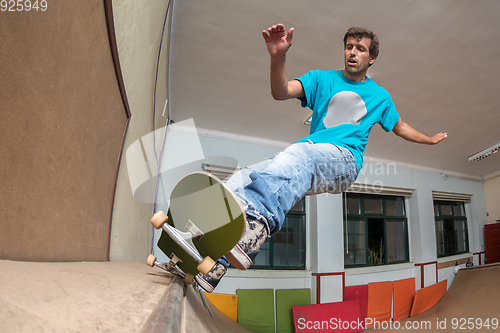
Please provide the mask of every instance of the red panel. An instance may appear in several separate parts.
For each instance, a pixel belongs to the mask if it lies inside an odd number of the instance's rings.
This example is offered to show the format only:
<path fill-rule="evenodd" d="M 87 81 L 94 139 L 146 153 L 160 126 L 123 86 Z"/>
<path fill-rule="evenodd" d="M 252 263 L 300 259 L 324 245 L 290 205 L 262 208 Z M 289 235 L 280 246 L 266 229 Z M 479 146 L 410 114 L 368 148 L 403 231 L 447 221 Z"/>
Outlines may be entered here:
<path fill-rule="evenodd" d="M 395 281 L 394 282 L 394 293 L 393 316 L 393 320 L 396 321 L 409 317 L 414 299 L 415 295 L 415 278 L 411 278 Z"/>
<path fill-rule="evenodd" d="M 347 301 L 357 300 L 359 304 L 361 318 L 364 322 L 367 316 L 368 306 L 368 285 L 359 285 L 357 286 L 351 286 L 345 287 L 344 292 L 344 300 Z"/>
<path fill-rule="evenodd" d="M 485 263 L 488 264 L 498 262 L 500 262 L 500 223 L 495 223 L 493 224 L 487 224 L 484 226 L 485 242 Z"/>
<path fill-rule="evenodd" d="M 443 297 L 446 292 L 447 284 L 447 280 L 443 280 L 443 281 L 425 288 L 417 290 L 415 296 L 410 316 L 412 317 L 428 310 L 438 303 L 441 298 Z"/>
<path fill-rule="evenodd" d="M 345 301 L 343 302 L 328 303 L 297 306 L 293 306 L 293 312 L 295 331 L 296 333 L 309 332 L 332 332 L 336 331 L 349 332 L 362 332 L 364 323 L 361 319 L 358 301 Z"/>

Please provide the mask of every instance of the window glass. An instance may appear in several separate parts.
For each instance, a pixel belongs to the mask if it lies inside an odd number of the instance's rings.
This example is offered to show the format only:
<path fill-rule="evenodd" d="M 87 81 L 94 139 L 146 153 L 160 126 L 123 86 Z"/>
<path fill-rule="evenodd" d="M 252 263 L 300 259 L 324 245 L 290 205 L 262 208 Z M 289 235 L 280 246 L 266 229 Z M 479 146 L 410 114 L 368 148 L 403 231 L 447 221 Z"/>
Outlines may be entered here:
<path fill-rule="evenodd" d="M 391 216 L 405 216 L 404 207 L 404 198 L 402 197 L 387 197 L 386 200 L 386 215 Z"/>
<path fill-rule="evenodd" d="M 439 206 L 441 206 L 441 215 L 447 216 L 451 216 L 452 214 L 452 209 L 451 204 L 445 203 L 443 203 Z"/>
<path fill-rule="evenodd" d="M 388 256 L 387 260 L 389 263 L 392 262 L 404 261 L 406 258 L 406 243 L 407 245 L 406 236 L 405 225 L 404 221 L 386 221 L 386 232 L 387 256 Z"/>
<path fill-rule="evenodd" d="M 462 202 L 458 202 L 453 205 L 453 215 L 456 216 L 465 216 L 464 204 Z"/>
<path fill-rule="evenodd" d="M 260 249 L 259 253 L 254 260 L 250 268 L 259 269 L 305 269 L 305 247 L 306 249 L 305 230 L 306 217 L 305 210 L 305 200 L 301 199 L 287 214 L 282 229 L 272 237 L 267 239 Z"/>
<path fill-rule="evenodd" d="M 266 240 L 261 247 L 259 253 L 252 264 L 254 265 L 263 266 L 269 266 L 270 264 L 270 238 L 267 238 Z"/>
<path fill-rule="evenodd" d="M 435 222 L 436 228 L 436 238 L 437 250 L 438 256 L 442 256 L 445 255 L 445 247 L 444 236 L 443 221 L 437 221 Z"/>
<path fill-rule="evenodd" d="M 297 266 L 301 265 L 302 253 L 306 249 L 303 249 L 301 238 L 302 234 L 301 230 L 302 216 L 288 216 L 287 220 L 287 224 L 283 226 L 279 233 L 274 236 L 273 245 L 273 266 Z"/>
<path fill-rule="evenodd" d="M 305 212 L 305 200 L 303 199 L 298 202 L 291 208 L 290 212 Z"/>
<path fill-rule="evenodd" d="M 455 233 L 454 230 L 453 219 L 447 218 L 443 220 L 443 227 L 445 251 L 445 255 L 448 256 L 456 254 L 455 247 L 455 242 L 454 237 Z"/>
<path fill-rule="evenodd" d="M 344 232 L 344 264 L 366 264 L 366 238 L 365 233 L 366 227 L 365 220 L 357 221 L 347 220 L 347 232 Z"/>
<path fill-rule="evenodd" d="M 455 220 L 454 223 L 455 232 L 456 236 L 456 252 L 459 253 L 463 253 L 467 251 L 467 230 L 466 221 L 464 220 Z"/>
<path fill-rule="evenodd" d="M 379 196 L 367 196 L 364 198 L 365 204 L 365 213 L 368 214 L 382 214 L 382 198 Z"/>
<path fill-rule="evenodd" d="M 347 195 L 347 206 L 348 214 L 353 215 L 359 215 L 361 214 L 360 205 L 360 201 L 359 196 Z"/>

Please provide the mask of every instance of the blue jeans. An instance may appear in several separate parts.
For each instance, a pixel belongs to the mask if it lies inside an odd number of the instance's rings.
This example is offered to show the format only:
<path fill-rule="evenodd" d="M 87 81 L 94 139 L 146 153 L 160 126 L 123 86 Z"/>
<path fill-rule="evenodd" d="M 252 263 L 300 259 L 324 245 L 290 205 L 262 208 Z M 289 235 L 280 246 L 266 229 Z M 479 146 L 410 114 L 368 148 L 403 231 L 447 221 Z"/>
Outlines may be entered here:
<path fill-rule="evenodd" d="M 357 176 L 357 167 L 354 157 L 348 149 L 327 143 L 318 143 L 302 142 L 293 144 L 272 158 L 250 166 L 239 171 L 228 180 L 227 184 L 240 199 L 245 209 L 246 214 L 265 223 L 271 236 L 280 231 L 287 213 L 292 207 L 306 195 L 325 193 L 340 193 L 346 190 L 355 180 Z"/>

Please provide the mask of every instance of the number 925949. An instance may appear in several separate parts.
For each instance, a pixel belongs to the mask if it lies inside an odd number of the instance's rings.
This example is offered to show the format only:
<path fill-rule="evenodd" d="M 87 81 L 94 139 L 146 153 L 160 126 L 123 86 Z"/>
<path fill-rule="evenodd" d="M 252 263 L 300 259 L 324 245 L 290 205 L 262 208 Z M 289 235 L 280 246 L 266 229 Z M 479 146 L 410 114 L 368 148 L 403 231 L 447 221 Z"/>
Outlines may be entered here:
<path fill-rule="evenodd" d="M 46 0 L 0 0 L 0 10 L 4 12 L 12 12 L 33 11 L 46 11 L 48 7 L 48 4 Z"/>

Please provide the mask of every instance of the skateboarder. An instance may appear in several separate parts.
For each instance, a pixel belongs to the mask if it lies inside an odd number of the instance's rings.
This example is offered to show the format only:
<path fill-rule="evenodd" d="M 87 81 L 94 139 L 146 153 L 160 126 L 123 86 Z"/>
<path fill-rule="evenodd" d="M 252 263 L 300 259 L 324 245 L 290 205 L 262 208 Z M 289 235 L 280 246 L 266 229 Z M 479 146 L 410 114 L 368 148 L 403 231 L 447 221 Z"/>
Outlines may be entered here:
<path fill-rule="evenodd" d="M 377 59 L 379 51 L 379 39 L 369 30 L 362 28 L 350 28 L 344 36 L 344 70 L 314 70 L 294 80 L 288 80 L 285 67 L 286 54 L 292 44 L 294 28 L 286 30 L 283 24 L 276 24 L 261 32 L 271 58 L 271 93 L 276 100 L 299 99 L 302 106 L 313 110 L 313 114 L 310 135 L 293 144 L 273 158 L 241 170 L 226 183 L 242 201 L 247 217 L 247 224 L 241 240 L 226 257 L 231 264 L 240 269 L 248 268 L 267 237 L 276 234 L 281 228 L 287 212 L 306 195 L 324 193 L 340 193 L 348 189 L 355 180 L 362 166 L 364 150 L 372 127 L 377 123 L 386 131 L 390 131 L 411 142 L 433 145 L 448 137 L 446 132 L 429 137 L 412 128 L 401 119 L 388 92 L 366 76 L 368 69 Z M 226 271 L 227 261 L 222 257 L 208 274 L 195 276 L 198 283 L 209 292 L 213 290 Z"/>

